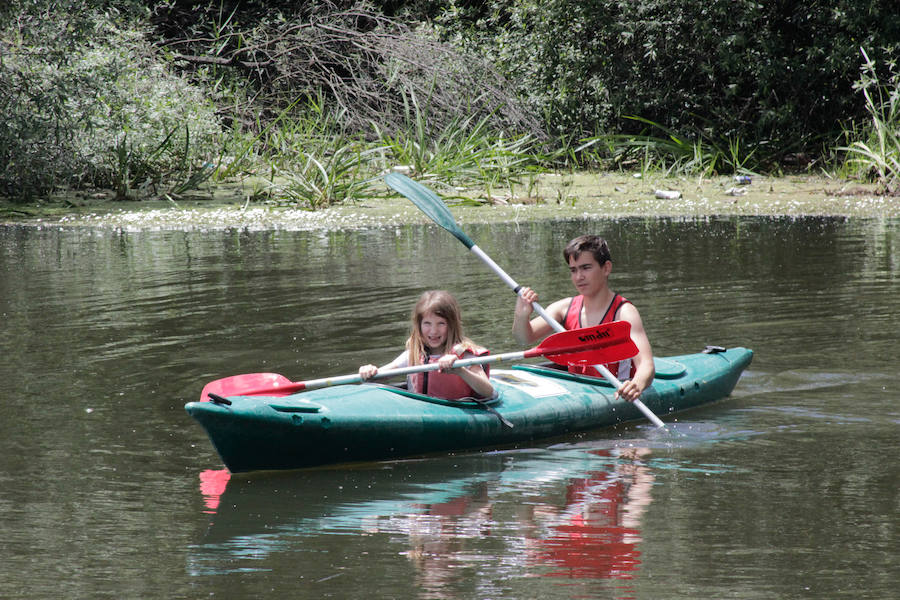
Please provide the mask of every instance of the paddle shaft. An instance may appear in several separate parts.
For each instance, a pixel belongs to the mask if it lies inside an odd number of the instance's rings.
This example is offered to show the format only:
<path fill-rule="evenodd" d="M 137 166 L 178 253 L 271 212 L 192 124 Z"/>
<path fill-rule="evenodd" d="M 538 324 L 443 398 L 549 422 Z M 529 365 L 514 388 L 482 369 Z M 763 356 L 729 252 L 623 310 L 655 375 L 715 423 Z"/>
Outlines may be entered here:
<path fill-rule="evenodd" d="M 521 286 L 514 280 L 492 259 L 475 244 L 468 248 L 508 284 L 517 295 L 521 295 Z M 533 301 L 532 305 L 535 311 L 557 332 L 565 331 L 564 327 L 548 314 L 539 303 Z M 632 402 L 657 428 L 664 428 L 665 424 L 638 398 Z M 617 390 L 623 385 L 602 363 L 594 366 Z"/>
<path fill-rule="evenodd" d="M 616 345 L 621 346 L 625 343 L 615 338 L 609 339 L 598 335 L 597 339 L 578 340 L 578 343 L 562 346 L 546 347 L 542 344 L 527 350 L 462 359 L 454 362 L 452 369 L 500 362 L 521 360 L 541 356 L 551 357 L 574 355 L 582 355 L 596 349 L 597 352 L 602 352 L 604 348 Z M 233 395 L 249 396 L 276 393 L 289 393 L 360 382 L 364 379 L 358 374 L 347 375 L 290 383 L 285 385 L 241 391 Z M 369 379 L 381 379 L 441 369 L 437 362 L 380 371 Z M 544 343 L 553 340 L 549 337 Z M 558 362 L 565 364 L 565 359 Z M 592 330 L 596 328 L 585 328 Z"/>
<path fill-rule="evenodd" d="M 261 395 L 268 391 L 303 391 L 338 385 L 363 382 L 363 378 L 357 374 L 310 380 L 303 382 L 298 382 L 269 390 L 255 390 L 241 393 L 241 395 Z M 480 365 L 509 360 L 520 360 L 526 358 L 527 351 L 509 353 L 459 360 L 454 363 L 453 368 L 461 368 L 476 365 Z M 382 379 L 403 376 L 416 373 L 433 371 L 440 369 L 440 365 L 436 363 L 427 363 L 429 364 L 417 365 L 380 371 L 369 379 Z"/>

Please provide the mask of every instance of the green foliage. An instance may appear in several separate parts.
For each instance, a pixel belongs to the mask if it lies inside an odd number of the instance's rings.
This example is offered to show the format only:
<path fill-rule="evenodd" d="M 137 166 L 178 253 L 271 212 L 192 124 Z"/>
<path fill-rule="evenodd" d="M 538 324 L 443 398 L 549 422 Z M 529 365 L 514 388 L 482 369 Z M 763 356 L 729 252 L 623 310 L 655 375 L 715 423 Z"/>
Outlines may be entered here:
<path fill-rule="evenodd" d="M 439 132 L 430 131 L 428 125 L 433 109 L 427 105 L 421 106 L 416 96 L 411 93 L 406 95 L 408 99 L 405 126 L 398 133 L 391 135 L 384 132 L 377 125 L 372 124 L 394 163 L 408 167 L 413 174 L 445 181 L 506 180 L 514 179 L 536 162 L 533 152 L 535 141 L 527 136 L 505 137 L 500 133 L 492 130 L 489 115 L 476 120 L 475 115 L 461 116 L 450 122 Z"/>
<path fill-rule="evenodd" d="M 751 172 L 749 166 L 758 147 L 749 149 L 742 144 L 739 137 L 722 141 L 704 136 L 702 131 L 698 137 L 684 137 L 670 128 L 638 117 L 628 117 L 646 125 L 663 135 L 642 134 L 638 135 L 607 135 L 590 138 L 579 148 L 579 152 L 595 145 L 603 145 L 607 150 L 607 156 L 611 157 L 611 165 L 620 168 L 633 168 L 637 165 L 642 172 L 655 171 L 670 175 L 690 175 L 711 176 L 726 173 Z M 604 157 L 594 159 L 598 162 L 607 162 Z"/>
<path fill-rule="evenodd" d="M 879 57 L 895 55 L 900 47 L 900 14 L 894 0 L 839 0 L 825 4 L 815 0 L 791 2 L 756 2 L 741 0 L 495 0 L 485 3 L 447 0 L 444 17 L 439 20 L 447 38 L 478 47 L 509 75 L 517 77 L 518 88 L 546 117 L 549 129 L 563 141 L 604 134 L 645 134 L 645 123 L 624 118 L 634 114 L 685 137 L 701 140 L 719 140 L 716 145 L 727 147 L 731 139 L 758 150 L 752 161 L 763 166 L 818 144 L 863 110 L 852 90 L 858 46 L 879 49 Z"/>
<path fill-rule="evenodd" d="M 356 200 L 374 195 L 373 189 L 376 178 L 368 175 L 369 156 L 379 153 L 377 149 L 365 149 L 361 143 L 349 143 L 343 138 L 334 138 L 334 151 L 318 154 L 302 152 L 293 158 L 289 167 L 285 169 L 272 168 L 273 180 L 271 190 L 276 197 L 290 200 L 302 207 L 313 209 L 325 207 L 348 200 Z"/>
<path fill-rule="evenodd" d="M 271 176 L 268 193 L 278 201 L 287 200 L 298 206 L 311 209 L 326 207 L 336 203 L 374 195 L 373 186 L 376 172 L 384 168 L 382 148 L 346 131 L 347 121 L 343 110 L 329 110 L 321 96 L 298 103 L 299 109 L 285 111 L 277 127 L 270 127 L 261 138 L 261 160 L 266 164 Z"/>
<path fill-rule="evenodd" d="M 452 122 L 442 130 L 434 132 L 427 129 L 429 109 L 421 106 L 410 93 L 408 119 L 404 128 L 396 133 L 388 133 L 378 124 L 371 124 L 375 134 L 367 139 L 353 130 L 344 110 L 329 108 L 322 97 L 307 99 L 292 110 L 287 111 L 252 141 L 255 149 L 255 166 L 244 160 L 245 169 L 269 173 L 268 196 L 279 202 L 288 202 L 303 208 L 316 209 L 345 201 L 377 196 L 383 193 L 380 176 L 385 170 L 396 168 L 449 187 L 456 184 L 485 182 L 511 190 L 533 169 L 536 160 L 531 151 L 534 142 L 526 137 L 508 139 L 488 131 L 485 117 L 474 123 L 474 117 Z"/>
<path fill-rule="evenodd" d="M 857 176 L 866 179 L 874 179 L 886 193 L 900 193 L 900 74 L 894 61 L 886 64 L 889 71 L 886 81 L 882 82 L 877 73 L 875 64 L 863 49 L 864 62 L 857 88 L 862 92 L 870 119 L 867 125 L 848 135 L 851 139 L 855 138 L 849 146 L 841 149 L 847 153 L 848 170 Z"/>
<path fill-rule="evenodd" d="M 5 115 L 0 128 L 0 194 L 20 199 L 46 194 L 61 186 L 90 186 L 114 188 L 120 197 L 184 189 L 187 182 L 197 183 L 202 166 L 214 151 L 214 138 L 221 131 L 212 106 L 199 89 L 171 73 L 149 50 L 141 31 L 117 22 L 113 15 L 95 12 L 75 13 L 50 11 L 7 21 L 0 35 L 0 112 Z"/>
<path fill-rule="evenodd" d="M 385 169 L 400 167 L 448 186 L 477 184 L 488 190 L 522 188 L 541 168 L 624 168 L 697 175 L 777 169 L 789 159 L 817 153 L 844 130 L 847 171 L 897 190 L 898 99 L 896 67 L 888 61 L 900 51 L 900 14 L 891 0 L 766 2 L 743 0 L 464 0 L 371 2 L 365 0 L 265 1 L 17 0 L 0 8 L 0 195 L 20 199 L 40 197 L 65 186 L 113 188 L 119 197 L 176 196 L 211 179 L 249 175 L 267 179 L 269 196 L 311 209 L 379 193 L 372 183 Z M 869 52 L 861 81 L 855 68 L 860 45 Z M 884 63 L 891 74 L 879 82 L 874 65 Z"/>

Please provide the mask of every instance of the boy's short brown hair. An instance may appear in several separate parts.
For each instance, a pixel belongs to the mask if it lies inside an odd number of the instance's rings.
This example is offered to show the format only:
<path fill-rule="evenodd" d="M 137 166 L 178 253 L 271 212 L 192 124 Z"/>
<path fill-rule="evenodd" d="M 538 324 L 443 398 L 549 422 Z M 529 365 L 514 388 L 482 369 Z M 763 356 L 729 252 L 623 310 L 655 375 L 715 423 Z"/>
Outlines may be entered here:
<path fill-rule="evenodd" d="M 572 257 L 576 259 L 584 252 L 590 252 L 594 257 L 598 264 L 602 265 L 611 260 L 611 256 L 608 244 L 604 238 L 594 235 L 584 235 L 571 240 L 564 249 L 564 258 L 567 265 Z"/>

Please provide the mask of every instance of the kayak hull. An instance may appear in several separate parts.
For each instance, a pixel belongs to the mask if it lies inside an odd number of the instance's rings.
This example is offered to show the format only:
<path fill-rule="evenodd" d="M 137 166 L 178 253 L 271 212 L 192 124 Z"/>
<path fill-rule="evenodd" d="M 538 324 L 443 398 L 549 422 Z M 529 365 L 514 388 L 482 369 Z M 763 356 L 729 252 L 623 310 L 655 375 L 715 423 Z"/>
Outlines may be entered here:
<path fill-rule="evenodd" d="M 642 420 L 643 414 L 632 404 L 614 398 L 614 389 L 601 379 L 572 375 L 556 369 L 521 364 L 509 370 L 492 369 L 491 378 L 497 394 L 486 404 L 469 401 L 458 402 L 433 399 L 381 384 L 341 385 L 282 397 L 240 396 L 226 398 L 229 404 L 217 402 L 189 402 L 186 411 L 203 426 L 227 468 L 233 472 L 278 469 L 295 469 L 335 463 L 391 459 L 425 454 L 501 446 Z M 727 397 L 752 359 L 752 350 L 735 348 L 720 352 L 677 356 L 656 360 L 657 376 L 642 396 L 643 403 L 661 418 Z"/>

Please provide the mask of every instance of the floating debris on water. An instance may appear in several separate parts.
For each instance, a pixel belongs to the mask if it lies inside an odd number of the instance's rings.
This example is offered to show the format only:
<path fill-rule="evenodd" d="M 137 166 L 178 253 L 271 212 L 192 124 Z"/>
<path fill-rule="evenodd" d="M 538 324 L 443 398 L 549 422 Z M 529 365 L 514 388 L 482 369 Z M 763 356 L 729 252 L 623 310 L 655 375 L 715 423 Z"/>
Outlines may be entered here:
<path fill-rule="evenodd" d="M 682 195 L 680 191 L 666 190 L 655 190 L 655 194 L 656 198 L 663 199 L 669 199 L 669 200 L 681 198 Z"/>
<path fill-rule="evenodd" d="M 311 230 L 364 229 L 383 226 L 390 223 L 390 218 L 383 216 L 367 215 L 362 211 L 349 213 L 344 210 L 332 210 L 326 209 L 314 211 L 282 208 L 262 207 L 249 208 L 243 207 L 230 207 L 211 210 L 207 209 L 160 209 L 137 211 L 108 212 L 104 214 L 94 213 L 67 216 L 60 219 L 58 224 L 73 226 L 85 225 L 110 227 L 128 231 L 163 229 L 204 230 L 242 229 L 251 231 L 258 230 Z"/>

